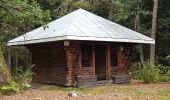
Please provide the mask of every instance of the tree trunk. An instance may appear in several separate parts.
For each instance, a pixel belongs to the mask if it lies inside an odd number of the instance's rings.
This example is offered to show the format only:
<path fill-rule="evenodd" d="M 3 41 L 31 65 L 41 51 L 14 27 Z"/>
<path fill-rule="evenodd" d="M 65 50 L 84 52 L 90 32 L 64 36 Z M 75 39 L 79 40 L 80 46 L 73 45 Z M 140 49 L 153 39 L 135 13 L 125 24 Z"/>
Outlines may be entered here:
<path fill-rule="evenodd" d="M 12 73 L 11 66 L 11 49 L 12 48 L 8 47 L 8 66 L 10 70 L 11 74 Z"/>
<path fill-rule="evenodd" d="M 95 0 L 87 0 L 91 3 L 94 4 L 95 2 Z"/>
<path fill-rule="evenodd" d="M 109 0 L 110 7 L 109 10 L 109 15 L 108 19 L 111 20 L 113 19 L 113 7 L 112 0 Z"/>
<path fill-rule="evenodd" d="M 157 21 L 157 16 L 158 4 L 158 0 L 154 0 L 154 3 L 152 17 L 152 27 L 151 38 L 155 39 L 156 35 L 156 31 Z M 155 58 L 155 44 L 151 44 L 150 49 L 150 61 L 153 62 L 154 62 Z"/>
<path fill-rule="evenodd" d="M 4 56 L 2 50 L 2 46 L 0 43 L 0 76 L 1 80 L 0 78 L 0 83 L 7 84 L 9 84 L 11 80 L 10 70 L 9 69 L 5 61 Z"/>
<path fill-rule="evenodd" d="M 140 2 L 142 1 L 138 0 L 137 2 L 137 6 L 135 20 L 135 31 L 138 31 L 139 33 L 140 25 Z M 139 45 L 138 49 L 140 50 L 138 50 L 140 54 L 140 60 L 143 65 L 144 61 L 144 56 L 143 49 L 142 45 Z"/>
<path fill-rule="evenodd" d="M 145 60 L 144 59 L 143 46 L 141 44 L 139 47 L 140 59 L 140 60 L 143 65 Z"/>

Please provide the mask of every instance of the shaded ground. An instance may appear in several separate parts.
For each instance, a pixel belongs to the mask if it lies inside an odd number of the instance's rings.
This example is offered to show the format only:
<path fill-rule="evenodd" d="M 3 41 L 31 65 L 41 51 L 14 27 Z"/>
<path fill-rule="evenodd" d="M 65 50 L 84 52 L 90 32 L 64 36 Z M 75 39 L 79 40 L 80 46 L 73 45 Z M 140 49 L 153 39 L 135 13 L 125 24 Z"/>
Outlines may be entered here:
<path fill-rule="evenodd" d="M 67 88 L 59 87 L 51 85 L 34 84 L 34 87 L 24 92 L 9 96 L 4 96 L 0 95 L 0 100 L 170 100 L 170 84 L 164 84 L 166 83 L 158 84 L 145 84 L 133 82 L 134 83 L 128 84 L 123 84 L 107 86 L 102 86 L 91 88 Z M 81 94 L 80 95 L 79 97 L 71 97 L 67 96 L 68 91 L 74 91 L 72 90 L 77 91 Z"/>

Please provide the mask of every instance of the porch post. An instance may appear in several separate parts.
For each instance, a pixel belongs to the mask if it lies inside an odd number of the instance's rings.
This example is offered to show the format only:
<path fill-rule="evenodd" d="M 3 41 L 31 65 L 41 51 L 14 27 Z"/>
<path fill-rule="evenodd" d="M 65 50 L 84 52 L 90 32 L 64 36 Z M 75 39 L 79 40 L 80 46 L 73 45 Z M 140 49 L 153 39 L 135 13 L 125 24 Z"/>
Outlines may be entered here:
<path fill-rule="evenodd" d="M 95 44 L 93 44 L 92 57 L 92 61 L 93 73 L 95 76 Z"/>
<path fill-rule="evenodd" d="M 123 68 L 123 64 L 124 64 L 123 60 L 123 56 L 122 49 L 123 51 L 122 46 L 120 46 L 117 52 L 118 56 L 118 72 L 116 73 L 120 74 L 122 72 Z"/>
<path fill-rule="evenodd" d="M 107 45 L 106 48 L 106 78 L 107 80 L 111 80 L 112 78 L 112 73 L 111 63 L 111 59 L 110 55 L 111 57 L 110 49 L 110 45 Z"/>

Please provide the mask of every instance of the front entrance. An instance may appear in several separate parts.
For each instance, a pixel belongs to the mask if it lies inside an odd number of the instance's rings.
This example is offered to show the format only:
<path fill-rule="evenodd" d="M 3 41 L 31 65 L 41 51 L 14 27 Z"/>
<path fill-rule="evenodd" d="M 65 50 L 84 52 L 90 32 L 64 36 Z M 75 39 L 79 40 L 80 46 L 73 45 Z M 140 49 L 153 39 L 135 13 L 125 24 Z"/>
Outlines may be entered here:
<path fill-rule="evenodd" d="M 99 81 L 100 80 L 106 80 L 106 46 L 104 45 L 95 45 L 95 72 L 97 76 L 97 80 Z"/>

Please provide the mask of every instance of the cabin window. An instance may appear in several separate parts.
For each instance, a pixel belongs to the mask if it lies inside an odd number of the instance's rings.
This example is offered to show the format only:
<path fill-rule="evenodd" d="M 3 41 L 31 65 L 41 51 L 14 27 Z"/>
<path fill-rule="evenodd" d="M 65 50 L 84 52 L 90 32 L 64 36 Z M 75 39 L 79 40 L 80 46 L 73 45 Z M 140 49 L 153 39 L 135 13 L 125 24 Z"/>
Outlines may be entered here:
<path fill-rule="evenodd" d="M 82 44 L 81 49 L 82 53 L 81 51 L 82 57 L 81 56 L 82 60 L 82 67 L 92 67 L 92 52 L 93 48 L 92 50 L 92 45 L 88 44 Z"/>
<path fill-rule="evenodd" d="M 117 55 L 118 57 L 117 52 L 117 47 L 111 46 L 111 66 L 113 67 L 117 67 L 118 65 L 118 58 Z"/>

